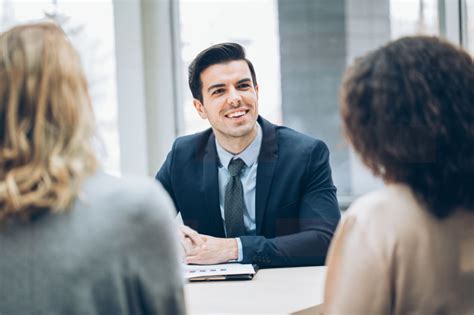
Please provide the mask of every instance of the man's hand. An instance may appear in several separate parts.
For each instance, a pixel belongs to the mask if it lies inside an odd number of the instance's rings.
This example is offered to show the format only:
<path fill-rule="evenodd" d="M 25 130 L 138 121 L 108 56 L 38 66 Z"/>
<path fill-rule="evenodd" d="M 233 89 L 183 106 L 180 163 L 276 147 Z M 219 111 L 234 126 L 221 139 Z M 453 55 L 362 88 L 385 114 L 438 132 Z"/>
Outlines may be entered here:
<path fill-rule="evenodd" d="M 191 264 L 215 264 L 227 262 L 238 258 L 238 251 L 237 240 L 234 238 L 225 239 L 227 238 L 217 238 L 210 236 L 197 234 L 201 237 L 206 241 L 198 247 L 194 247 L 186 256 L 186 263 Z"/>
<path fill-rule="evenodd" d="M 194 230 L 184 225 L 180 225 L 178 231 L 180 242 L 183 248 L 185 256 L 196 253 L 196 252 L 206 241 L 204 237 Z"/>

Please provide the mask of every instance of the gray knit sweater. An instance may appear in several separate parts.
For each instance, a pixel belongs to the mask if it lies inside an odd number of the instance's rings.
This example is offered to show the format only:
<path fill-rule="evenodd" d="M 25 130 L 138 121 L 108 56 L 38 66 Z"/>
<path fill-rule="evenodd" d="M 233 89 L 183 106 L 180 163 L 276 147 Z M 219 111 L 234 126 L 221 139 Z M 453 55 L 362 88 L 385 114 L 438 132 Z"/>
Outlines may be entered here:
<path fill-rule="evenodd" d="M 162 188 L 152 181 L 118 179 L 99 172 L 84 183 L 80 196 L 70 211 L 58 215 L 46 214 L 30 222 L 8 222 L 0 226 L 0 314 L 5 315 L 104 314 L 184 314 L 183 282 L 177 257 L 176 234 L 172 214 L 174 210 L 171 200 Z"/>

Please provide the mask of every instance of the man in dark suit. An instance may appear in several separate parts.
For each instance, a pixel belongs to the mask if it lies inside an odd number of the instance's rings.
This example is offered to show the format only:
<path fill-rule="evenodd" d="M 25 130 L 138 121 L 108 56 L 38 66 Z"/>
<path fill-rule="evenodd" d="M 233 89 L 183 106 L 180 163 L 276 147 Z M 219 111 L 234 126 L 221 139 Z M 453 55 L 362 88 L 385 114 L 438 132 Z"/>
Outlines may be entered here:
<path fill-rule="evenodd" d="M 185 224 L 181 229 L 187 263 L 210 264 L 231 261 L 257 264 L 261 267 L 320 265 L 324 264 L 326 253 L 333 234 L 340 217 L 335 188 L 331 176 L 328 148 L 324 143 L 285 127 L 273 125 L 258 115 L 258 87 L 255 73 L 252 63 L 246 59 L 244 49 L 236 43 L 216 44 L 203 51 L 194 59 L 189 68 L 189 83 L 194 99 L 193 103 L 199 115 L 210 122 L 211 128 L 200 133 L 178 138 L 174 143 L 171 151 L 156 177 L 170 194 Z"/>

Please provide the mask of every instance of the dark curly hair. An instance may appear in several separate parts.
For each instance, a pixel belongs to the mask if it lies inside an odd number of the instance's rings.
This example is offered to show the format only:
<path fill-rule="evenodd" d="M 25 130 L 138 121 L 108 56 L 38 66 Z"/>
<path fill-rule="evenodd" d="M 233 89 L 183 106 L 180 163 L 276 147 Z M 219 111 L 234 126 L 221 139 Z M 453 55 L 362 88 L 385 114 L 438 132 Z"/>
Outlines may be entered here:
<path fill-rule="evenodd" d="M 381 176 L 385 181 L 404 183 L 410 187 L 419 201 L 438 218 L 446 217 L 457 208 L 464 208 L 474 211 L 474 63 L 470 54 L 437 37 L 416 36 L 403 38 L 389 43 L 357 60 L 346 72 L 341 91 L 341 114 L 346 136 L 365 163 L 376 176 Z"/>
<path fill-rule="evenodd" d="M 209 47 L 198 54 L 188 67 L 188 81 L 190 89 L 194 98 L 199 100 L 201 102 L 203 101 L 202 90 L 202 83 L 200 76 L 203 71 L 212 65 L 231 62 L 232 61 L 241 60 L 245 60 L 250 70 L 254 88 L 257 84 L 256 74 L 253 65 L 246 57 L 245 51 L 243 47 L 236 43 L 228 42 L 230 43 L 220 43 Z"/>

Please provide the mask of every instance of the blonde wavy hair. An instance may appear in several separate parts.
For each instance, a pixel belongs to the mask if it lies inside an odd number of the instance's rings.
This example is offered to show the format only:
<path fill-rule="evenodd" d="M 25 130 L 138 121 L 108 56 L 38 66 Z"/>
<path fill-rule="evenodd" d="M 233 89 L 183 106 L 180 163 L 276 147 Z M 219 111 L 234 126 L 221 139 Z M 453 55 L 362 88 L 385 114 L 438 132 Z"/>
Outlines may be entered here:
<path fill-rule="evenodd" d="M 9 217 L 15 216 L 28 218 L 38 210 L 56 212 L 61 212 L 67 210 L 78 194 L 80 185 L 84 179 L 96 171 L 97 161 L 92 142 L 95 132 L 95 123 L 85 76 L 82 70 L 79 57 L 64 33 L 55 23 L 47 22 L 16 26 L 0 35 L 0 222 Z"/>

